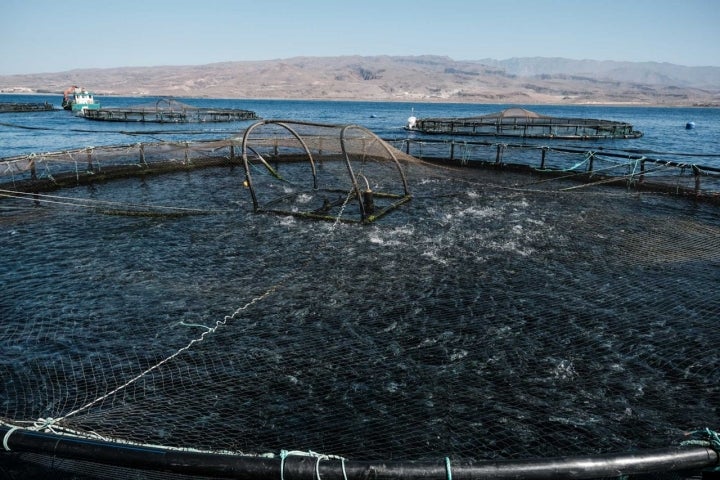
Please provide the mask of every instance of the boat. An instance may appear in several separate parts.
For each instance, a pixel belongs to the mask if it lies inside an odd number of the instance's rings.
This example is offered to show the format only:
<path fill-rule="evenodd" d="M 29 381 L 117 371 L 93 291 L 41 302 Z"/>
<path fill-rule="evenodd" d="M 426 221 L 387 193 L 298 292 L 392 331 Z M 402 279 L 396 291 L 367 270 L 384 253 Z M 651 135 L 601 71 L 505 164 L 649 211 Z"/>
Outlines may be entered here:
<path fill-rule="evenodd" d="M 76 86 L 71 86 L 63 92 L 62 109 L 69 110 L 81 115 L 83 114 L 85 110 L 100 110 L 100 103 L 95 102 L 93 94 L 84 88 Z"/>
<path fill-rule="evenodd" d="M 639 138 L 643 133 L 635 130 L 631 124 L 616 121 L 579 118 L 564 118 L 541 115 L 523 108 L 514 107 L 483 116 L 460 118 L 418 118 L 413 115 L 408 120 L 404 130 L 430 134 L 532 138 L 579 140 L 618 138 Z"/>

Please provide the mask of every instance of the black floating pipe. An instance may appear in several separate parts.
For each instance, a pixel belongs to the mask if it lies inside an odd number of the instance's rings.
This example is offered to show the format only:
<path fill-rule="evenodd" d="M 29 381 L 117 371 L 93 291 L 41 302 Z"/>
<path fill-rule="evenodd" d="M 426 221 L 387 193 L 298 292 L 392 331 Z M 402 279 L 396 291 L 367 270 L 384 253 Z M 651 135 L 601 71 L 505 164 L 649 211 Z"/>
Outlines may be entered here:
<path fill-rule="evenodd" d="M 338 458 L 297 454 L 270 457 L 217 454 L 184 450 L 175 450 L 82 438 L 0 426 L 4 449 L 14 452 L 30 452 L 63 458 L 87 461 L 130 468 L 245 480 L 314 480 L 319 477 L 325 480 L 388 480 L 411 479 L 498 480 L 521 479 L 539 480 L 544 479 L 587 479 L 647 473 L 660 473 L 683 470 L 696 471 L 718 464 L 718 453 L 709 447 L 701 446 L 674 447 L 617 454 L 483 462 L 389 462 L 343 461 Z"/>

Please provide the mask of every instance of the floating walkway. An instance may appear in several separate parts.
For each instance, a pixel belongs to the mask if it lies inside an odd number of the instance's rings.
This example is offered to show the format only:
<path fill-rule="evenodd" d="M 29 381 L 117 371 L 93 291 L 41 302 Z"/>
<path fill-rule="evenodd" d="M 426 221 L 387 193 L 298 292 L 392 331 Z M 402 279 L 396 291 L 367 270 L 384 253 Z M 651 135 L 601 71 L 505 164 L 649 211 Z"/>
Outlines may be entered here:
<path fill-rule="evenodd" d="M 254 120 L 258 118 L 255 112 L 241 109 L 217 109 L 196 107 L 181 103 L 171 99 L 160 99 L 153 105 L 138 106 L 123 108 L 103 108 L 96 110 L 85 110 L 83 117 L 91 120 L 125 122 L 175 123 L 233 122 L 232 121 Z"/>
<path fill-rule="evenodd" d="M 476 117 L 456 118 L 432 118 L 418 119 L 412 115 L 408 120 L 406 130 L 430 134 L 533 138 L 581 140 L 591 140 L 615 138 L 624 139 L 638 138 L 643 135 L 628 123 L 606 120 L 574 118 L 547 117 L 522 108 L 510 108 L 496 113 Z"/>
<path fill-rule="evenodd" d="M 0 103 L 0 113 L 28 112 L 46 111 L 50 111 L 54 110 L 53 105 L 47 102 L 39 103 L 23 103 L 9 102 Z"/>

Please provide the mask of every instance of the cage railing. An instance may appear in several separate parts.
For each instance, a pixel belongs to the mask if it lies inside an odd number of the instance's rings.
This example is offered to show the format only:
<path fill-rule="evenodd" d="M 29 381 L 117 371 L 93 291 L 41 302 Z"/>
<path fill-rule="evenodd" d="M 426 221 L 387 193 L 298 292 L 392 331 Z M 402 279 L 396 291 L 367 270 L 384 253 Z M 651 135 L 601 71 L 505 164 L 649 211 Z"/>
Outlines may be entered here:
<path fill-rule="evenodd" d="M 655 190 L 682 195 L 720 201 L 720 167 L 704 165 L 672 159 L 659 158 L 638 152 L 618 151 L 601 147 L 573 147 L 532 144 L 516 144 L 500 142 L 402 138 L 389 141 L 409 155 L 426 160 L 473 167 L 519 168 L 552 175 L 573 173 L 572 177 L 584 182 L 595 181 L 615 182 L 641 190 Z M 673 158 L 691 154 L 664 154 Z M 699 154 L 700 157 L 712 158 L 720 156 Z"/>
<path fill-rule="evenodd" d="M 651 153 L 619 151 L 598 147 L 594 148 L 496 142 L 429 139 L 398 138 L 385 140 L 406 154 L 423 160 L 461 166 L 515 169 L 524 169 L 538 174 L 559 175 L 586 183 L 599 182 L 614 183 L 639 190 L 654 190 L 712 201 L 720 201 L 720 167 L 678 160 L 679 156 L 690 156 L 690 154 L 665 154 L 666 158 Z M 79 184 L 120 176 L 144 175 L 176 169 L 188 169 L 218 165 L 242 165 L 242 137 L 233 137 L 228 139 L 178 142 L 143 142 L 127 145 L 91 147 L 55 152 L 48 152 L 0 158 L 0 183 L 3 187 L 27 191 L 38 191 Z M 275 159 L 281 157 L 282 149 L 297 145 L 295 139 L 270 137 L 255 140 L 255 144 L 273 149 Z M 332 142 L 306 138 L 318 156 L 326 149 L 332 150 Z M 697 156 L 712 158 L 720 156 L 709 154 Z"/>

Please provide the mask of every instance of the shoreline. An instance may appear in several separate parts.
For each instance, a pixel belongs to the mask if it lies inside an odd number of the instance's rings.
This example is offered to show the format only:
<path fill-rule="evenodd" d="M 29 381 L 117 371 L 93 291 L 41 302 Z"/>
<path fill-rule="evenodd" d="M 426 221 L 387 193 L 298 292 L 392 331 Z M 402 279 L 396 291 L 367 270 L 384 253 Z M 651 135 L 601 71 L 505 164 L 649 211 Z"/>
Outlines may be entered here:
<path fill-rule="evenodd" d="M 581 107 L 585 106 L 610 107 L 636 107 L 659 108 L 720 108 L 720 103 L 655 103 L 639 101 L 630 101 L 626 102 L 594 100 L 595 101 L 574 102 L 532 101 L 528 102 L 498 101 L 493 102 L 487 101 L 479 102 L 445 98 L 444 99 L 434 98 L 403 99 L 393 98 L 380 99 L 376 98 L 304 97 L 247 97 L 225 96 L 180 96 L 146 93 L 141 95 L 133 94 L 104 93 L 95 91 L 93 92 L 97 97 L 130 98 L 155 98 L 162 97 L 182 99 L 209 100 L 265 101 L 344 102 L 390 103 L 409 104 L 417 103 L 436 104 L 498 105 L 551 106 L 572 106 Z M 52 92 L 26 91 L 20 92 L 0 91 L 0 98 L 7 96 L 55 96 L 62 97 L 62 92 Z"/>

